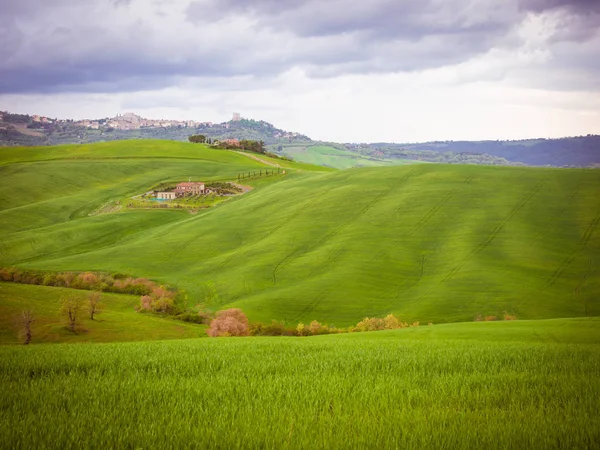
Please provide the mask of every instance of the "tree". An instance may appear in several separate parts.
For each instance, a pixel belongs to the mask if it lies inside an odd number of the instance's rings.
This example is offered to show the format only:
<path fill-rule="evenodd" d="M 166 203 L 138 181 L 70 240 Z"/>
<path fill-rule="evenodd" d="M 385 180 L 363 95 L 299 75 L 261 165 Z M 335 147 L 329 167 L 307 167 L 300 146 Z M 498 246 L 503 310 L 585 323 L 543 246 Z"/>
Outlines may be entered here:
<path fill-rule="evenodd" d="M 19 337 L 23 338 L 23 344 L 27 346 L 30 342 L 32 337 L 31 325 L 35 320 L 33 312 L 29 310 L 23 310 L 16 318 L 16 324 L 18 328 Z"/>
<path fill-rule="evenodd" d="M 216 318 L 211 321 L 210 326 L 207 330 L 207 334 L 212 337 L 235 336 L 247 336 L 249 330 L 247 317 L 240 309 L 232 308 L 216 312 Z"/>
<path fill-rule="evenodd" d="M 102 312 L 102 307 L 101 300 L 102 296 L 100 292 L 90 292 L 87 297 L 88 302 L 87 309 L 91 320 L 94 320 L 94 316 Z"/>
<path fill-rule="evenodd" d="M 73 332 L 75 332 L 76 328 L 80 325 L 82 309 L 83 309 L 83 300 L 81 297 L 74 295 L 69 295 L 61 299 L 61 307 L 59 312 L 60 316 L 64 321 L 69 329 Z"/>
<path fill-rule="evenodd" d="M 188 137 L 189 142 L 196 143 L 205 143 L 206 141 L 206 136 L 204 135 L 192 135 Z"/>

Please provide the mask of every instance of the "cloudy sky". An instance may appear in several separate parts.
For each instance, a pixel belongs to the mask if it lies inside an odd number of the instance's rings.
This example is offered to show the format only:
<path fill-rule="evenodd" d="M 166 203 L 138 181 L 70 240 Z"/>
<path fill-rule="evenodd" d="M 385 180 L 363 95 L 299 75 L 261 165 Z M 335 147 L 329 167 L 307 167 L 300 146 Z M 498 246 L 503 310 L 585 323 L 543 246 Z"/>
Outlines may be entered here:
<path fill-rule="evenodd" d="M 150 118 L 189 119 L 218 122 L 229 120 L 234 111 L 248 118 L 268 120 L 281 128 L 301 132 L 315 139 L 349 142 L 397 141 L 408 142 L 444 139 L 515 139 L 600 133 L 600 0 L 259 0 L 1 0 L 0 13 L 0 110 L 69 118 L 99 118 L 131 111 Z"/>

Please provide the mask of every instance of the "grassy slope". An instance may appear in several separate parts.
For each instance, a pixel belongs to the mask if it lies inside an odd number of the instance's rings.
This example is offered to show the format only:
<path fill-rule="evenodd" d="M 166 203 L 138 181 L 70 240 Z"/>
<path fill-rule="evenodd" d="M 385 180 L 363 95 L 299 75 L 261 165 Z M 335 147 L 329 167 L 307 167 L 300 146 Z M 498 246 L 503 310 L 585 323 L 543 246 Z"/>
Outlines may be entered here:
<path fill-rule="evenodd" d="M 19 342 L 18 331 L 14 323 L 15 315 L 26 309 L 33 310 L 35 321 L 32 326 L 32 343 L 49 342 L 109 342 L 191 338 L 205 335 L 204 326 L 186 323 L 135 312 L 134 308 L 139 302 L 139 297 L 114 294 L 102 294 L 103 311 L 92 321 L 85 315 L 82 322 L 82 328 L 76 335 L 67 330 L 61 322 L 58 312 L 61 298 L 67 295 L 76 295 L 85 300 L 88 294 L 86 291 L 40 286 L 21 285 L 9 283 L 0 283 L 0 344 L 13 344 Z"/>
<path fill-rule="evenodd" d="M 3 424 L 3 445 L 7 448 L 33 448 L 45 444 L 63 448 L 168 448 L 172 447 L 229 448 L 597 448 L 600 437 L 600 368 L 597 355 L 600 339 L 598 319 L 453 324 L 385 332 L 306 338 L 238 338 L 119 344 L 0 347 L 0 419 Z"/>
<path fill-rule="evenodd" d="M 161 158 L 83 161 L 63 160 L 3 166 L 2 196 L 9 199 L 0 213 L 0 219 L 8 232 L 0 238 L 0 264 L 17 264 L 54 270 L 98 270 L 121 271 L 176 284 L 198 300 L 207 282 L 215 285 L 222 305 L 240 306 L 255 320 L 286 319 L 291 323 L 316 319 L 340 326 L 356 322 L 363 317 L 396 312 L 409 321 L 434 322 L 472 320 L 475 314 L 499 314 L 506 309 L 521 318 L 541 318 L 600 315 L 600 270 L 596 259 L 600 251 L 600 236 L 596 227 L 600 219 L 600 173 L 596 171 L 437 165 L 357 169 L 331 173 L 303 171 L 286 175 L 280 183 L 258 182 L 258 189 L 196 216 L 170 211 L 140 211 L 89 217 L 85 213 L 103 202 L 138 192 L 158 181 L 196 175 L 204 179 L 235 175 L 237 171 L 259 163 L 241 155 L 208 150 L 190 144 L 168 143 L 202 158 L 186 160 L 162 158 L 175 153 L 166 146 L 155 150 Z M 110 155 L 117 153 L 112 142 L 103 150 Z M 135 156 L 150 151 L 139 148 Z"/>
<path fill-rule="evenodd" d="M 393 165 L 410 164 L 416 163 L 416 161 L 398 159 L 394 160 L 375 159 L 371 159 L 349 151 L 342 150 L 326 145 L 317 145 L 308 147 L 288 147 L 284 148 L 284 153 L 297 161 L 340 169 L 345 169 L 355 167 L 389 166 Z"/>

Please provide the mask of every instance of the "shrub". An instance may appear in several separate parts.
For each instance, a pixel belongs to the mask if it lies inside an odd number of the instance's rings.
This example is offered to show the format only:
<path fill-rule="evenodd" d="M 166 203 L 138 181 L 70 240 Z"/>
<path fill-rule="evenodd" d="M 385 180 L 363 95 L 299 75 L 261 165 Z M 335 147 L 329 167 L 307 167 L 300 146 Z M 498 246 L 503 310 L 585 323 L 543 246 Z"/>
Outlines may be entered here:
<path fill-rule="evenodd" d="M 54 285 L 61 287 L 70 287 L 73 282 L 75 278 L 74 274 L 70 272 L 66 272 L 64 273 L 60 273 L 56 275 L 56 284 Z"/>
<path fill-rule="evenodd" d="M 385 323 L 383 319 L 379 318 L 369 318 L 367 317 L 358 323 L 353 331 L 361 332 L 370 331 L 377 331 L 385 329 Z"/>
<path fill-rule="evenodd" d="M 309 330 L 311 334 L 316 335 L 321 334 L 323 330 L 323 327 L 318 321 L 314 320 L 309 324 Z"/>
<path fill-rule="evenodd" d="M 232 308 L 216 312 L 216 318 L 211 321 L 209 329 L 207 329 L 207 334 L 212 337 L 233 336 L 244 336 L 248 335 L 249 330 L 247 317 L 240 309 Z"/>
<path fill-rule="evenodd" d="M 213 319 L 213 315 L 209 312 L 205 311 L 200 311 L 198 312 L 198 316 L 201 320 L 201 322 L 199 323 L 205 324 L 209 324 L 212 319 Z"/>
<path fill-rule="evenodd" d="M 251 336 L 259 336 L 263 335 L 263 325 L 259 323 L 254 323 L 256 324 L 250 324 L 248 334 Z"/>
<path fill-rule="evenodd" d="M 187 322 L 199 324 L 204 323 L 203 319 L 200 315 L 190 312 L 185 312 L 179 314 L 175 316 L 175 319 Z"/>
<path fill-rule="evenodd" d="M 0 269 L 0 280 L 5 281 L 13 281 L 13 276 L 15 269 L 11 268 L 4 268 Z"/>
<path fill-rule="evenodd" d="M 152 301 L 152 310 L 159 313 L 168 314 L 172 314 L 176 312 L 176 308 L 174 304 L 174 300 L 170 298 L 166 297 L 162 297 Z"/>
<path fill-rule="evenodd" d="M 269 336 L 278 336 L 285 335 L 286 333 L 285 325 L 281 322 L 275 321 L 277 320 L 272 320 L 270 324 L 262 326 L 262 335 Z"/>
<path fill-rule="evenodd" d="M 296 334 L 299 336 L 307 336 L 309 333 L 309 329 L 303 324 L 305 323 L 299 323 L 296 328 Z"/>
<path fill-rule="evenodd" d="M 95 287 L 99 284 L 99 278 L 96 274 L 89 272 L 85 272 L 79 274 L 74 282 L 74 286 L 85 289 L 91 289 Z"/>
<path fill-rule="evenodd" d="M 152 297 L 148 295 L 145 295 L 140 298 L 140 302 L 139 309 L 148 311 L 152 309 Z"/>
<path fill-rule="evenodd" d="M 56 284 L 56 275 L 54 274 L 48 273 L 44 275 L 42 282 L 43 285 L 48 286 L 55 286 Z"/>
<path fill-rule="evenodd" d="M 506 311 L 504 311 L 503 316 L 504 320 L 515 320 L 517 319 L 516 315 L 512 314 L 510 314 Z"/>

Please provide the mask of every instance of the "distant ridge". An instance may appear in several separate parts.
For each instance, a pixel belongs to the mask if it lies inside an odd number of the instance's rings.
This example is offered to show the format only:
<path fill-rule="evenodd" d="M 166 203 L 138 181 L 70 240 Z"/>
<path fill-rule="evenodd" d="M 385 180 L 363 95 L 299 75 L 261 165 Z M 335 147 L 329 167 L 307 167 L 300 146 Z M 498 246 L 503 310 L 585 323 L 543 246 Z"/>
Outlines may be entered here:
<path fill-rule="evenodd" d="M 77 144 L 132 139 L 158 139 L 178 141 L 186 141 L 191 134 L 202 134 L 213 139 L 241 139 L 262 140 L 271 151 L 290 156 L 300 161 L 321 164 L 342 168 L 365 165 L 388 165 L 397 161 L 415 161 L 462 164 L 550 166 L 555 167 L 600 167 L 600 136 L 594 135 L 548 139 L 542 138 L 511 141 L 435 141 L 423 143 L 322 143 L 298 132 L 286 131 L 262 120 L 245 119 L 236 115 L 231 121 L 219 123 L 208 122 L 146 119 L 133 113 L 127 113 L 110 118 L 91 120 L 54 119 L 43 116 L 0 112 L 0 146 L 35 146 L 65 144 Z"/>

